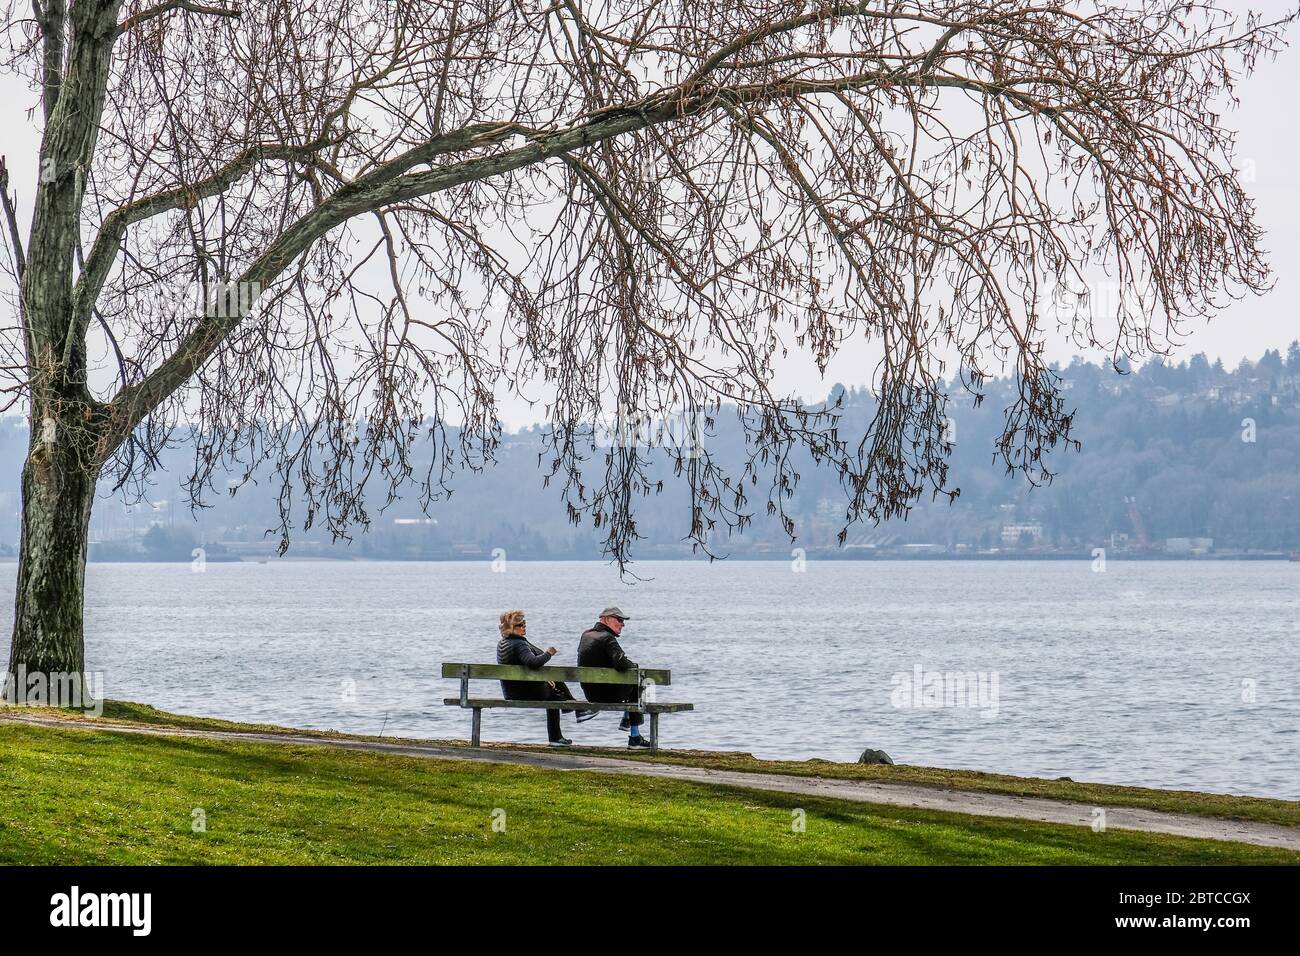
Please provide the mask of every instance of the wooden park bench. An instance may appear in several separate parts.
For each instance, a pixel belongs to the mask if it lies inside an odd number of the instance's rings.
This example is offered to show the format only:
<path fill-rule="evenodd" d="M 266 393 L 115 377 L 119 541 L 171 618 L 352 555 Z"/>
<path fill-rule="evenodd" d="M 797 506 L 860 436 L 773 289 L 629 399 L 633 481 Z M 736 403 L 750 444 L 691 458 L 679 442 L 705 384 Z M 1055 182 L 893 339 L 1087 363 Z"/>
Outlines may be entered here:
<path fill-rule="evenodd" d="M 577 709 L 641 713 L 649 715 L 649 752 L 656 753 L 658 742 L 658 718 L 660 714 L 693 711 L 693 703 L 659 703 L 654 698 L 656 687 L 671 684 L 671 671 L 664 669 L 631 669 L 624 672 L 609 668 L 550 666 L 532 669 L 519 665 L 460 663 L 443 663 L 442 678 L 460 680 L 460 697 L 446 698 L 444 704 L 473 710 L 471 738 L 472 747 L 480 747 L 481 713 L 483 709 L 498 708 L 533 709 Z M 572 683 L 634 685 L 638 687 L 637 701 L 628 703 L 597 703 L 580 700 L 574 701 L 510 700 L 470 696 L 470 680 L 547 681 Z"/>

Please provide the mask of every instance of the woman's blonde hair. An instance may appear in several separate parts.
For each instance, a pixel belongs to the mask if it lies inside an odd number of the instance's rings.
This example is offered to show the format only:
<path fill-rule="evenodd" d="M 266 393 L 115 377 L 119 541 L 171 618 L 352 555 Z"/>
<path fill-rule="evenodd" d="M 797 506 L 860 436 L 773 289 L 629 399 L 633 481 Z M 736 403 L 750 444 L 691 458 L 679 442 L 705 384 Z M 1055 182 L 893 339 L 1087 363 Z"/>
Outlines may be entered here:
<path fill-rule="evenodd" d="M 519 627 L 525 620 L 525 614 L 523 610 L 518 609 L 504 611 L 500 616 L 499 627 L 500 632 L 503 637 L 517 632 Z"/>

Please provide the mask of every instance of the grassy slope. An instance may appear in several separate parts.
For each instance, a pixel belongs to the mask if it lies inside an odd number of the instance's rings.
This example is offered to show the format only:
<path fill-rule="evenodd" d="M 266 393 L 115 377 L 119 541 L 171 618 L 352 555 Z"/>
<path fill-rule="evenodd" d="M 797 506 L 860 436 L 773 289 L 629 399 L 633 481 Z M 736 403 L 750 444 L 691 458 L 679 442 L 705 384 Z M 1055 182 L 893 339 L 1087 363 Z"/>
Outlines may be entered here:
<path fill-rule="evenodd" d="M 442 761 L 269 743 L 133 737 L 105 732 L 0 724 L 0 863 L 709 863 L 1084 863 L 1113 864 L 1300 863 L 1300 854 L 1212 841 L 985 818 L 753 792 L 678 782 L 455 761 Z M 806 810 L 806 832 L 792 832 L 792 809 Z M 208 832 L 192 833 L 192 811 L 205 811 Z M 504 809 L 506 832 L 493 832 L 492 814 Z"/>
<path fill-rule="evenodd" d="M 1070 800 L 1098 806 L 1124 806 L 1300 827 L 1300 801 L 1164 790 L 1016 776 L 967 770 L 908 766 L 873 766 L 825 761 L 765 761 L 743 753 L 663 751 L 653 757 L 657 762 L 678 763 L 718 769 L 920 784 L 959 789 Z M 271 725 L 246 724 L 167 713 L 147 705 L 106 700 L 103 719 L 175 727 L 294 734 L 373 739 L 329 732 L 305 731 Z M 627 759 L 648 759 L 648 755 L 630 754 L 625 750 L 594 750 L 575 747 L 572 752 Z M 465 741 L 423 741 L 410 742 L 451 746 L 468 746 Z M 543 750 L 547 748 L 513 744 L 511 748 Z"/>

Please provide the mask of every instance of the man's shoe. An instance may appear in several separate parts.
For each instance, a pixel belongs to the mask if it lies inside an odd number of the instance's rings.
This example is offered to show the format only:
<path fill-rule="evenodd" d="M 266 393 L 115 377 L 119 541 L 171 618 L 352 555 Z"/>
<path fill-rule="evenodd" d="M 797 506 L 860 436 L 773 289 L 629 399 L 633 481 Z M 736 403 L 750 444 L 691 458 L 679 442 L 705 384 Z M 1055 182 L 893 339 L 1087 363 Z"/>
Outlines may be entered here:
<path fill-rule="evenodd" d="M 573 742 L 569 739 L 562 737 L 549 741 L 549 746 L 554 747 L 571 747 Z"/>
<path fill-rule="evenodd" d="M 584 722 L 593 718 L 599 715 L 600 711 L 594 710 L 578 710 L 574 712 L 577 723 L 578 722 Z"/>
<path fill-rule="evenodd" d="M 649 739 L 644 736 L 639 736 L 633 737 L 629 736 L 628 745 L 629 749 L 646 748 L 650 748 L 651 746 Z"/>
<path fill-rule="evenodd" d="M 626 731 L 630 730 L 631 724 L 629 718 L 625 715 L 621 720 L 619 726 L 619 730 Z"/>

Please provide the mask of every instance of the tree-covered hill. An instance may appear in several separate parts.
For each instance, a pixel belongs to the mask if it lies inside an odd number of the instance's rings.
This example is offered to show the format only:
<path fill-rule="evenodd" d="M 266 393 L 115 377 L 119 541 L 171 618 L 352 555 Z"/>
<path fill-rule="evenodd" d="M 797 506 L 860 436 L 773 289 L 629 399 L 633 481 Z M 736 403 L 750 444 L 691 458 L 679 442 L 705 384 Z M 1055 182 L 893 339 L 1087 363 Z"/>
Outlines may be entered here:
<path fill-rule="evenodd" d="M 843 550 L 835 545 L 845 505 L 836 474 L 804 464 L 798 486 L 786 509 L 795 521 L 797 540 L 791 544 L 777 521 L 766 516 L 763 500 L 753 502 L 754 522 L 740 538 L 718 532 L 713 549 L 719 554 L 788 556 L 794 547 L 853 556 L 880 554 L 1084 552 L 1096 546 L 1144 554 L 1279 552 L 1300 551 L 1300 342 L 1283 353 L 1275 350 L 1230 370 L 1199 355 L 1176 365 L 1155 360 L 1128 374 L 1078 360 L 1060 370 L 1075 416 L 1078 451 L 1058 449 L 1049 464 L 1057 477 L 1045 486 L 1032 487 L 994 462 L 993 442 L 1015 387 L 1011 380 L 988 382 L 985 401 L 976 409 L 956 391 L 951 410 L 951 484 L 961 489 L 956 500 L 921 501 L 906 521 L 852 528 Z M 431 504 L 427 516 L 411 496 L 373 513 L 371 529 L 337 544 L 320 529 L 295 532 L 290 554 L 390 558 L 490 557 L 498 547 L 513 557 L 600 557 L 598 533 L 569 523 L 557 487 L 545 487 L 538 466 L 540 432 L 526 430 L 507 436 L 495 468 L 455 476 L 451 498 Z M 168 455 L 144 502 L 100 501 L 92 525 L 92 558 L 186 559 L 199 543 L 212 555 L 271 553 L 275 548 L 276 494 L 268 475 L 233 496 L 213 495 L 210 507 L 191 515 L 181 486 L 189 460 L 179 448 Z M 685 490 L 669 481 L 662 495 L 641 500 L 636 516 L 643 539 L 633 557 L 686 556 L 691 550 L 682 542 L 690 517 Z M 0 553 L 16 544 L 19 481 L 27 424 L 13 418 L 0 420 Z M 863 426 L 873 407 L 869 393 L 835 386 L 830 397 L 842 399 L 845 434 Z M 740 429 L 723 416 L 709 444 L 722 461 L 736 463 L 744 452 Z"/>

